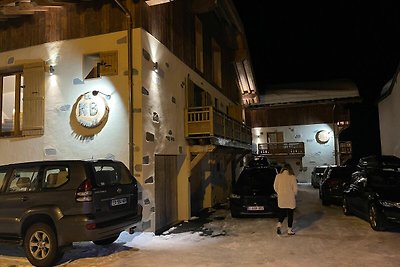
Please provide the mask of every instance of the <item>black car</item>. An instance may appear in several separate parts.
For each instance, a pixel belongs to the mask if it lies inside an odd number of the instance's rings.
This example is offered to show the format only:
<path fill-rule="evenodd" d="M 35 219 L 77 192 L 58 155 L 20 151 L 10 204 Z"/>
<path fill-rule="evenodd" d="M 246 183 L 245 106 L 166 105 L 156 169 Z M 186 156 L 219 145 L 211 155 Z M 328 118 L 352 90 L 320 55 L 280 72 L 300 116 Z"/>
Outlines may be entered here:
<path fill-rule="evenodd" d="M 321 179 L 323 175 L 325 170 L 326 170 L 328 166 L 326 165 L 320 165 L 322 166 L 318 166 L 314 167 L 314 168 L 311 174 L 311 183 L 314 188 L 319 188 Z"/>
<path fill-rule="evenodd" d="M 353 173 L 350 183 L 345 188 L 343 194 L 343 214 L 354 214 L 369 221 L 371 226 L 375 230 L 384 230 L 389 223 L 400 223 L 400 159 L 393 156 L 373 156 L 375 157 L 361 158 L 358 166 L 359 170 Z"/>
<path fill-rule="evenodd" d="M 269 159 L 267 157 L 261 156 L 253 156 L 249 161 L 247 165 L 249 165 L 246 167 L 266 167 L 270 165 Z"/>
<path fill-rule="evenodd" d="M 354 169 L 349 166 L 340 166 L 332 165 L 334 166 L 329 166 L 326 170 L 325 174 L 321 181 L 319 191 L 319 195 L 323 205 L 329 205 L 333 203 L 338 204 L 342 204 L 343 195 L 343 191 L 344 185 L 350 181 L 351 175 Z"/>
<path fill-rule="evenodd" d="M 275 215 L 277 210 L 277 196 L 273 186 L 277 172 L 275 168 L 271 167 L 245 167 L 241 173 L 236 183 L 233 187 L 232 193 L 230 197 L 230 208 L 232 217 L 239 217 L 255 215 Z"/>
<path fill-rule="evenodd" d="M 113 243 L 123 231 L 128 229 L 132 233 L 135 226 L 142 218 L 142 207 L 138 202 L 138 183 L 123 163 L 118 161 L 104 160 L 94 161 L 64 160 L 62 161 L 44 161 L 20 163 L 0 166 L 0 243 L 17 244 L 22 246 L 29 261 L 36 266 L 53 266 L 61 258 L 65 248 L 69 247 L 73 242 L 90 241 L 98 245 L 105 245 Z"/>

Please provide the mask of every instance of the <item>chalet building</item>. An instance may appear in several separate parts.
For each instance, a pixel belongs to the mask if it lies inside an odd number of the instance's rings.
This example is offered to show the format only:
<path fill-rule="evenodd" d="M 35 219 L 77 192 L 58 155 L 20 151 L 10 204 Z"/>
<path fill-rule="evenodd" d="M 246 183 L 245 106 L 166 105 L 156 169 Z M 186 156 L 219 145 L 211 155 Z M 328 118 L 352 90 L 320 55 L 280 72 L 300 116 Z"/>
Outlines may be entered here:
<path fill-rule="evenodd" d="M 350 124 L 350 104 L 360 101 L 358 90 L 354 83 L 347 81 L 330 81 L 326 82 L 303 83 L 282 85 L 276 86 L 267 91 L 265 95 L 261 95 L 259 103 L 250 105 L 246 111 L 246 118 L 252 129 L 253 149 L 254 154 L 266 155 L 271 161 L 279 164 L 290 163 L 294 169 L 299 182 L 309 183 L 314 166 L 340 164 L 351 158 L 352 152 L 351 140 L 345 140 L 340 135 Z"/>
<path fill-rule="evenodd" d="M 400 158 L 400 143 L 397 130 L 400 126 L 400 108 L 399 104 L 400 94 L 399 78 L 400 74 L 400 64 L 396 72 L 391 80 L 382 88 L 381 92 L 381 96 L 379 100 L 378 106 L 379 116 L 379 122 L 381 145 L 381 151 L 383 155 L 394 155 Z"/>
<path fill-rule="evenodd" d="M 231 0 L 212 1 L 186 0 L 162 1 L 158 0 L 62 1 L 33 0 L 29 1 L 0 1 L 0 141 L 0 164 L 38 160 L 79 159 L 115 159 L 125 163 L 140 183 L 141 201 L 144 208 L 141 228 L 145 231 L 159 232 L 177 222 L 188 219 L 199 211 L 225 201 L 230 192 L 232 177 L 237 176 L 238 163 L 251 148 L 251 129 L 246 126 L 242 107 L 258 100 L 243 26 Z"/>

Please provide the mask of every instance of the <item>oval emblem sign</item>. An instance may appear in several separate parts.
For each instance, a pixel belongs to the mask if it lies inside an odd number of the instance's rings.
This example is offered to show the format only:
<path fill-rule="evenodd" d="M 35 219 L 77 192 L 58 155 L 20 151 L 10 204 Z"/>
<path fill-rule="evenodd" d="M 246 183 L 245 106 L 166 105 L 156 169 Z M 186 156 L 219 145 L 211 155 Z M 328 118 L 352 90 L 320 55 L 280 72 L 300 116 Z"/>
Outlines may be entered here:
<path fill-rule="evenodd" d="M 101 124 L 104 119 L 107 118 L 109 109 L 107 105 L 106 101 L 103 96 L 99 95 L 93 96 L 92 92 L 88 92 L 80 96 L 77 103 L 75 114 L 77 121 L 83 126 L 87 128 L 93 128 Z"/>

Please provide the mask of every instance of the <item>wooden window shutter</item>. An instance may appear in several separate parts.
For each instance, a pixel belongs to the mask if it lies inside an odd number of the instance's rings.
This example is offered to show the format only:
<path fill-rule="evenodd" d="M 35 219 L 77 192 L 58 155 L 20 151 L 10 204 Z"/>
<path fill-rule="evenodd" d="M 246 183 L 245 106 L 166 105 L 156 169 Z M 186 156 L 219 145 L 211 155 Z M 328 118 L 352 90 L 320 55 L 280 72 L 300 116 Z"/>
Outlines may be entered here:
<path fill-rule="evenodd" d="M 109 52 L 101 52 L 100 55 L 101 63 L 100 68 L 100 72 L 102 76 L 108 76 L 117 75 L 118 73 L 118 55 L 117 51 L 113 51 Z"/>
<path fill-rule="evenodd" d="M 44 62 L 34 62 L 36 63 L 25 64 L 23 71 L 24 82 L 23 101 L 23 112 L 22 135 L 42 135 L 44 132 L 44 106 L 45 84 L 45 67 Z"/>

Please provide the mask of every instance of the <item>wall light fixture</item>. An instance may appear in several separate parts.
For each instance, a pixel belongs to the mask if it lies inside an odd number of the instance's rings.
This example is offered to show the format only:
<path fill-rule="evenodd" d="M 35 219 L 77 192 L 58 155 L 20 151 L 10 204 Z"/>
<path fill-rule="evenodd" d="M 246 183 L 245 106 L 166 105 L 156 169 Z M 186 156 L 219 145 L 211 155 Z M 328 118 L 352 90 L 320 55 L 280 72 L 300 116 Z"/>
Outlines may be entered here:
<path fill-rule="evenodd" d="M 55 71 L 55 69 L 53 65 L 50 65 L 49 68 L 49 73 L 50 75 L 54 75 Z"/>
<path fill-rule="evenodd" d="M 93 96 L 98 96 L 96 95 L 100 94 L 104 95 L 107 100 L 110 100 L 111 99 L 111 95 L 103 93 L 103 92 L 97 90 L 93 90 L 92 93 Z"/>
<path fill-rule="evenodd" d="M 157 73 L 159 70 L 158 66 L 158 62 L 155 62 L 153 66 L 153 70 Z"/>

